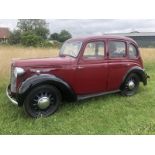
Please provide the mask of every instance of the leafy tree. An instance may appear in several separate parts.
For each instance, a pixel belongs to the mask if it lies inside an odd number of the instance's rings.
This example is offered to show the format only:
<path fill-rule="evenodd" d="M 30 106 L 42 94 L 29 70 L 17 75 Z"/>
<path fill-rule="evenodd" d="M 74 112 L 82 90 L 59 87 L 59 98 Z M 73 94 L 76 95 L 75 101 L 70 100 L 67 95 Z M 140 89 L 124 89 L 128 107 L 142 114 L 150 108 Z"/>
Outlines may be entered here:
<path fill-rule="evenodd" d="M 21 43 L 26 46 L 35 46 L 33 47 L 41 46 L 41 45 L 43 41 L 43 39 L 39 36 L 38 36 L 35 34 L 28 32 L 26 32 L 22 34 L 21 37 Z"/>
<path fill-rule="evenodd" d="M 50 35 L 50 39 L 53 40 L 55 40 L 59 42 L 63 42 L 66 41 L 66 40 L 71 38 L 72 36 L 67 30 L 63 30 L 59 33 L 54 33 Z"/>
<path fill-rule="evenodd" d="M 59 37 L 58 41 L 62 42 L 66 41 L 66 40 L 71 38 L 72 36 L 68 31 L 64 30 L 62 30 L 59 35 Z"/>
<path fill-rule="evenodd" d="M 19 19 L 17 25 L 18 28 L 21 33 L 25 33 L 25 32 L 37 35 L 38 36 L 39 36 L 44 39 L 47 39 L 49 33 L 49 29 L 48 29 L 46 21 L 42 19 Z"/>
<path fill-rule="evenodd" d="M 54 33 L 50 35 L 50 39 L 53 40 L 57 40 L 58 42 L 59 38 L 59 34 L 58 33 Z"/>
<path fill-rule="evenodd" d="M 34 46 L 49 47 L 51 46 L 56 47 L 60 45 L 63 42 L 72 37 L 72 36 L 68 31 L 64 30 L 63 30 L 59 33 L 55 33 L 51 34 L 50 38 L 51 40 L 55 40 L 58 42 L 50 43 L 47 39 L 49 34 L 49 30 L 46 21 L 42 19 L 19 19 L 17 25 L 17 30 L 14 30 L 11 34 L 9 41 L 10 44 L 21 44 L 27 46 Z"/>
<path fill-rule="evenodd" d="M 19 44 L 21 41 L 21 34 L 19 30 L 13 30 L 15 31 L 11 32 L 9 39 L 9 43 L 12 44 Z"/>

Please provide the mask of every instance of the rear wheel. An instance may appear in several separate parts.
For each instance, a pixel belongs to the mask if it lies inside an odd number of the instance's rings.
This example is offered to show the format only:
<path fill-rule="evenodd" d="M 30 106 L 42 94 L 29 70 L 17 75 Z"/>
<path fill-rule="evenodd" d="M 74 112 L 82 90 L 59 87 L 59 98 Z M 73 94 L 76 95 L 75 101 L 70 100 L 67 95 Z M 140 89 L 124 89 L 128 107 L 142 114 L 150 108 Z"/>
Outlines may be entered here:
<path fill-rule="evenodd" d="M 27 114 L 28 114 L 32 117 L 46 117 L 52 114 L 57 111 L 61 102 L 61 95 L 58 89 L 53 86 L 47 85 L 41 85 L 43 86 L 39 86 L 31 90 L 31 91 L 27 96 L 24 102 L 24 108 Z"/>
<path fill-rule="evenodd" d="M 121 93 L 122 95 L 126 96 L 130 96 L 134 95 L 137 91 L 139 86 L 139 80 L 140 82 L 139 77 L 137 74 L 133 73 L 132 73 L 129 75 L 128 76 L 125 81 L 122 88 Z"/>

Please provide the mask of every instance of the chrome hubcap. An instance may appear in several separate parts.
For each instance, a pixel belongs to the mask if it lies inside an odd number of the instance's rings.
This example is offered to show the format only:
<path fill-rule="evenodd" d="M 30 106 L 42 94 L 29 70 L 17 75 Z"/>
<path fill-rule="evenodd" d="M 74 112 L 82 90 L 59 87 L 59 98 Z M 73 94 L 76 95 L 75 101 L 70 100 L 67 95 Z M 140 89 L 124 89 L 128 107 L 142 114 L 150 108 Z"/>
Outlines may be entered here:
<path fill-rule="evenodd" d="M 132 80 L 128 82 L 128 87 L 130 90 L 134 89 L 135 85 L 134 80 L 133 82 Z"/>
<path fill-rule="evenodd" d="M 50 105 L 50 101 L 49 97 L 42 97 L 38 100 L 38 104 L 37 102 L 39 108 L 41 109 L 45 109 Z"/>

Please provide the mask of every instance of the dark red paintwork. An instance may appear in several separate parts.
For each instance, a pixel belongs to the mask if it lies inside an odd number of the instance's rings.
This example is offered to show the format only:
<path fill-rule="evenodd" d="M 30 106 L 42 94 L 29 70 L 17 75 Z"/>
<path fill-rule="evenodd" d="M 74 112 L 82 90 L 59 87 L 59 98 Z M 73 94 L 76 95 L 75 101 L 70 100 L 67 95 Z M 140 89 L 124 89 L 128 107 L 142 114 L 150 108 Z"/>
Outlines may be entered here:
<path fill-rule="evenodd" d="M 126 37 L 114 36 L 103 36 L 95 37 L 77 38 L 71 40 L 79 40 L 83 43 L 78 56 L 76 58 L 66 57 L 45 58 L 39 59 L 33 59 L 17 60 L 13 62 L 13 67 L 20 67 L 24 68 L 26 72 L 23 76 L 19 76 L 17 80 L 17 92 L 22 82 L 32 75 L 37 74 L 33 70 L 37 69 L 41 70 L 41 73 L 53 74 L 63 80 L 71 86 L 74 91 L 77 95 L 82 95 L 96 93 L 111 91 L 118 90 L 120 86 L 124 76 L 127 72 L 132 66 L 138 66 L 143 68 L 143 63 L 140 56 L 140 54 L 138 51 L 138 57 L 135 59 L 129 59 L 127 54 L 125 58 L 110 59 L 108 55 L 108 40 L 117 40 L 126 42 L 126 51 L 128 52 L 128 43 L 133 43 L 139 52 L 136 42 L 131 39 Z M 105 41 L 105 55 L 103 59 L 87 60 L 83 58 L 83 54 L 86 44 L 92 41 Z"/>

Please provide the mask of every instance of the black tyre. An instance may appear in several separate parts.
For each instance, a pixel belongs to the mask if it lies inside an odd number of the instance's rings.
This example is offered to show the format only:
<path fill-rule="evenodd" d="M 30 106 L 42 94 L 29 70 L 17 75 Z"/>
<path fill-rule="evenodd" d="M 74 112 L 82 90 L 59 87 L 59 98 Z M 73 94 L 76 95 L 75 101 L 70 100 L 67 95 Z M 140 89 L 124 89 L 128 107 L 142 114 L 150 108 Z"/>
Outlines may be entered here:
<path fill-rule="evenodd" d="M 121 94 L 125 96 L 131 96 L 135 94 L 137 92 L 139 85 L 140 80 L 138 75 L 134 73 L 130 73 L 132 74 L 129 74 L 124 83 L 121 90 Z"/>
<path fill-rule="evenodd" d="M 39 117 L 46 117 L 52 114 L 57 111 L 61 102 L 61 95 L 58 89 L 53 86 L 47 85 L 41 85 L 43 86 L 39 86 L 31 90 L 29 94 L 27 96 L 25 100 L 23 105 L 26 112 L 26 113 L 32 117 L 36 118 Z"/>

